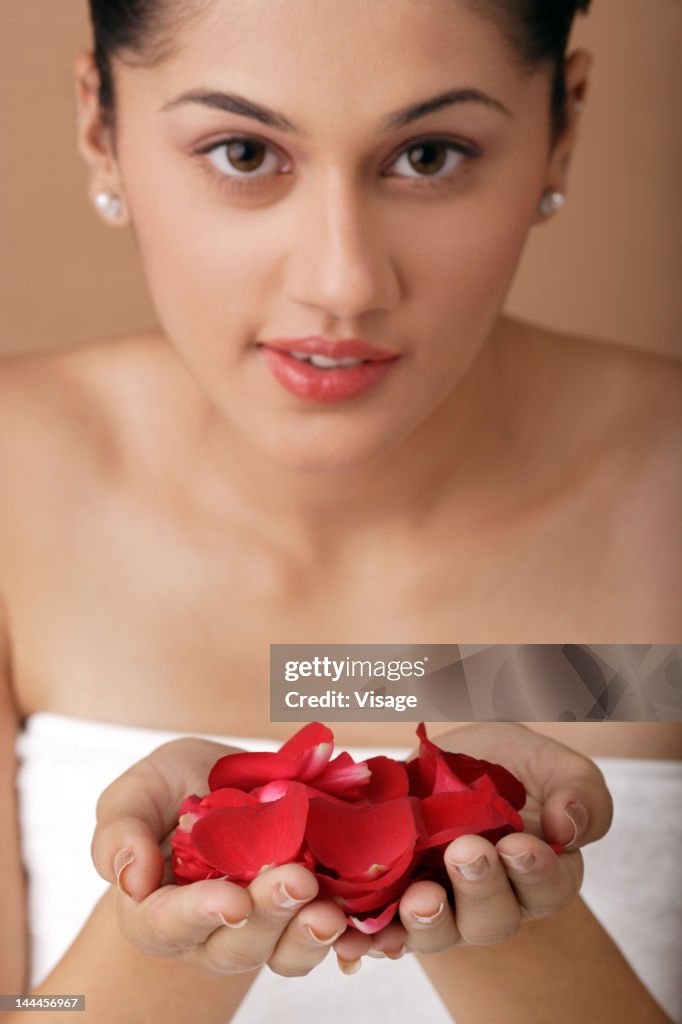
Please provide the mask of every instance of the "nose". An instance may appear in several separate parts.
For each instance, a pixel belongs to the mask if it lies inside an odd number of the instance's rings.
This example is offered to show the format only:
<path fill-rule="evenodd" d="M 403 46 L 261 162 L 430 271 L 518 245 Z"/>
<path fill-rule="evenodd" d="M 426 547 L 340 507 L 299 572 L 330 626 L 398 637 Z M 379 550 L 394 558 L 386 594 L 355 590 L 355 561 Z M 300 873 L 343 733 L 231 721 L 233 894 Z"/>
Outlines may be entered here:
<path fill-rule="evenodd" d="M 396 304 L 400 293 L 398 277 L 388 252 L 388 243 L 377 217 L 370 217 L 369 200 L 351 183 L 332 177 L 311 190 L 295 211 L 296 223 L 292 227 L 292 241 L 287 253 L 286 286 L 289 299 L 320 309 L 338 318 L 352 318 L 372 311 L 392 309 Z"/>

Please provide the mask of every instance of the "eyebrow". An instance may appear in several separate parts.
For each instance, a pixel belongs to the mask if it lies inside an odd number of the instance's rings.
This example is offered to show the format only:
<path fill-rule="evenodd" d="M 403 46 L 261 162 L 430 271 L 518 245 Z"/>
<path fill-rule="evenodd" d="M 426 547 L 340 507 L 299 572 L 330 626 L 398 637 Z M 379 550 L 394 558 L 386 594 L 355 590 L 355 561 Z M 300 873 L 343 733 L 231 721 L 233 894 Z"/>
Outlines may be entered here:
<path fill-rule="evenodd" d="M 167 103 L 160 109 L 163 113 L 187 104 L 195 104 L 251 118 L 278 130 L 301 135 L 306 135 L 281 113 L 236 94 L 210 90 L 194 89 Z M 469 103 L 478 103 L 512 118 L 511 111 L 500 101 L 475 88 L 459 88 L 444 92 L 394 112 L 381 124 L 380 131 L 385 132 L 407 125 L 427 115 L 451 106 Z"/>

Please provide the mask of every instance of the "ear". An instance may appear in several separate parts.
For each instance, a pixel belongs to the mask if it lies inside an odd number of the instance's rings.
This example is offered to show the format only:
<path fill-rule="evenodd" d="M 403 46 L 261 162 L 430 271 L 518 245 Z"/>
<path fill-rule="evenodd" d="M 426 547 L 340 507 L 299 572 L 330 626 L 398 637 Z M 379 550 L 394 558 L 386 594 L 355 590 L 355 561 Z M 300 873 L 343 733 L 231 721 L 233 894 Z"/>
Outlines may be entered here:
<path fill-rule="evenodd" d="M 115 149 L 114 131 L 101 109 L 99 98 L 100 76 L 92 53 L 83 51 L 76 54 L 74 61 L 76 106 L 77 110 L 77 148 L 89 169 L 88 195 L 95 208 L 99 209 L 96 198 L 100 193 L 111 192 L 122 200 L 116 218 L 105 217 L 107 223 L 127 224 L 127 216 Z"/>
<path fill-rule="evenodd" d="M 588 89 L 589 75 L 592 64 L 592 56 L 586 50 L 576 50 L 565 60 L 566 97 L 563 120 L 563 127 L 559 136 L 554 141 L 547 166 L 545 186 L 546 189 L 566 194 L 568 187 L 568 176 L 571 162 L 578 136 L 578 126 Z M 538 220 L 546 219 L 539 215 Z"/>

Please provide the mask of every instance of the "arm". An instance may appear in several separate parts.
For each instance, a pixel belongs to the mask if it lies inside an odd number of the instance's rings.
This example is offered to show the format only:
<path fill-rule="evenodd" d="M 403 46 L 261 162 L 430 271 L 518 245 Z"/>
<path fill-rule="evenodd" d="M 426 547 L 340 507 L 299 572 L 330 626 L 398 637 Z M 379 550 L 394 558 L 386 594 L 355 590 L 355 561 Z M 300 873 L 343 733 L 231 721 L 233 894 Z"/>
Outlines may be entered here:
<path fill-rule="evenodd" d="M 103 1024 L 126 1024 L 133 1020 L 163 1021 L 167 1024 L 185 1024 L 189 1020 L 202 1024 L 224 1024 L 231 1019 L 256 976 L 256 972 L 229 976 L 208 976 L 175 958 L 165 959 L 147 955 L 134 948 L 121 934 L 116 921 L 116 888 L 112 887 L 102 897 L 81 932 L 60 962 L 32 994 L 36 995 L 67 994 L 86 994 L 86 1012 L 42 1011 L 39 1018 L 47 1024 L 82 1023 L 84 1018 Z M 24 1013 L 8 1015 L 8 1022 L 20 1024 L 26 1019 Z"/>
<path fill-rule="evenodd" d="M 154 890 L 145 900 L 135 900 L 125 891 L 128 883 L 134 890 L 143 857 L 112 874 L 111 884 L 64 957 L 31 995 L 85 994 L 87 1013 L 100 1024 L 125 1024 L 132 1020 L 164 1020 L 165 1024 L 185 1024 L 188 1018 L 199 1024 L 224 1024 L 235 1012 L 264 962 L 281 974 L 306 974 L 328 954 L 331 943 L 346 926 L 345 914 L 332 902 L 315 900 L 318 888 L 315 877 L 297 864 L 262 872 L 247 889 L 217 878 L 185 886 L 161 884 L 167 867 L 155 836 L 151 841 L 145 823 L 133 821 L 128 846 L 145 847 L 150 855 L 145 865 Z M 176 764 L 176 744 L 168 744 L 156 751 L 157 762 L 144 759 L 122 777 L 122 784 L 133 783 L 129 792 L 133 809 L 144 803 L 146 817 L 165 837 L 174 819 L 182 795 L 163 779 L 157 763 Z M 208 765 L 230 748 L 190 739 L 179 745 L 187 754 L 183 778 L 174 780 L 178 786 L 205 784 Z M 103 819 L 117 807 L 116 788 L 101 796 L 97 811 Z M 64 1021 L 64 1011 L 46 1012 L 45 1021 Z M 18 980 L 3 991 L 20 993 L 25 988 Z M 138 940 L 137 947 L 126 940 L 125 933 L 132 929 Z M 369 943 L 365 937 L 358 937 L 364 953 Z M 72 1020 L 82 1022 L 82 1013 L 73 1012 Z M 8 1021 L 23 1020 L 16 1014 L 9 1014 Z M 115 839 L 118 818 L 111 829 Z"/>
<path fill-rule="evenodd" d="M 115 888 L 104 895 L 76 940 L 57 966 L 32 994 L 86 994 L 87 1016 L 104 1024 L 122 1024 L 132 1019 L 163 1020 L 170 1024 L 184 1024 L 189 1019 L 206 1024 L 224 1024 L 236 1009 L 255 977 L 254 973 L 225 977 L 209 977 L 172 959 L 163 960 L 138 952 L 122 937 L 116 919 Z M 15 746 L 19 723 L 10 681 L 10 646 L 4 606 L 0 598 L 0 829 L 4 840 L 0 844 L 0 903 L 2 907 L 2 926 L 0 930 L 0 994 L 24 994 L 28 992 L 29 958 L 25 884 L 21 856 L 15 783 L 16 767 Z M 70 1019 L 82 1024 L 84 1013 L 41 1012 L 41 1020 L 48 1024 L 52 1019 L 63 1024 Z M 25 1022 L 26 1014 L 2 1013 L 3 1022 Z"/>
<path fill-rule="evenodd" d="M 0 844 L 0 901 L 3 923 L 0 932 L 0 993 L 23 993 L 28 972 L 28 943 L 25 913 L 25 885 L 21 859 L 16 796 L 14 781 L 16 772 L 15 743 L 18 730 L 18 719 L 10 683 L 10 650 L 6 616 L 3 601 L 0 595 L 0 832 L 4 840 Z"/>
<path fill-rule="evenodd" d="M 638 979 L 616 946 L 581 899 L 577 898 L 567 907 L 551 918 L 529 922 L 511 941 L 499 946 L 461 946 L 419 959 L 449 1010 L 460 1024 L 486 1024 L 498 1020 L 510 1024 L 575 1024 L 579 1021 L 589 1021 L 593 1024 L 673 1024 Z"/>

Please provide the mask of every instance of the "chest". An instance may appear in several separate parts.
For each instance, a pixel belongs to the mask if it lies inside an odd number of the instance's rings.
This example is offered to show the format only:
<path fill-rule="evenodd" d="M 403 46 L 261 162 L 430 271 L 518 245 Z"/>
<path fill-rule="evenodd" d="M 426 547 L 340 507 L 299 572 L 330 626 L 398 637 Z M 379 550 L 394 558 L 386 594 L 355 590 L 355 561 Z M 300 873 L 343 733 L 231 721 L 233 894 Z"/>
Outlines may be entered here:
<path fill-rule="evenodd" d="M 441 528 L 429 536 L 380 534 L 358 554 L 351 546 L 321 550 L 317 559 L 302 561 L 236 523 L 229 531 L 192 523 L 166 509 L 123 499 L 71 512 L 71 517 L 52 517 L 43 534 L 19 538 L 8 561 L 15 690 L 23 714 L 46 709 L 80 716 L 141 723 L 160 728 L 252 735 L 287 735 L 288 727 L 269 724 L 269 644 L 274 643 L 376 643 L 531 642 L 633 640 L 645 613 L 652 615 L 652 587 L 628 575 L 626 553 L 606 516 L 581 526 L 581 516 L 539 519 L 521 529 L 512 526 L 487 533 Z M 412 724 L 387 736 L 386 742 L 411 743 Z M 346 742 L 363 742 L 360 725 Z"/>

